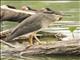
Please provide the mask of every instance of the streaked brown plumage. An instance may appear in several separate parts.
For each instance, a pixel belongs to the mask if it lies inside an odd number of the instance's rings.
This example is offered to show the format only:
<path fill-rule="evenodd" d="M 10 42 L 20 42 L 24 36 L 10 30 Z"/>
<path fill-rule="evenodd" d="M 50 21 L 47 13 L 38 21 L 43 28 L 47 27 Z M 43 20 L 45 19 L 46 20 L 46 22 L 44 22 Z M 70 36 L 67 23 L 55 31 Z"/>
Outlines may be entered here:
<path fill-rule="evenodd" d="M 60 20 L 62 17 L 60 14 L 57 14 L 54 12 L 53 11 L 47 11 L 46 7 L 45 10 L 42 11 L 40 11 L 37 13 L 37 11 L 35 11 L 36 15 L 32 16 L 30 14 L 26 14 L 22 12 L 17 12 L 12 10 L 3 9 L 1 13 L 2 15 L 1 15 L 1 19 L 0 19 L 1 21 L 3 20 L 5 21 L 8 20 L 9 21 L 10 20 L 11 21 L 21 22 L 17 27 L 14 28 L 14 30 L 12 31 L 11 36 L 9 37 L 6 40 L 11 41 L 14 38 L 18 37 L 19 36 L 24 34 L 31 33 L 37 31 L 38 29 L 44 28 L 44 27 L 47 27 L 49 24 L 48 23 L 50 23 L 51 21 L 46 21 L 47 19 L 53 19 L 55 22 L 56 20 Z M 20 21 L 22 21 L 25 20 L 25 22 L 24 23 Z M 43 13 L 40 13 L 40 12 L 43 12 Z M 57 15 L 59 16 L 57 17 Z M 30 18 L 29 16 L 31 16 Z M 12 12 L 10 13 L 10 12 Z M 46 16 L 48 16 L 46 17 Z M 25 23 L 25 22 L 27 22 Z M 23 27 L 21 28 L 21 27 Z M 28 27 L 26 28 L 26 27 Z M 46 10 L 46 11 L 45 10 Z M 4 15 L 3 14 L 4 14 Z M 11 19 L 11 20 L 10 20 Z M 29 21 L 28 21 L 29 20 Z M 53 21 L 52 21 L 53 22 Z M 23 28 L 24 27 L 24 28 Z M 27 30 L 26 30 L 27 29 Z"/>
<path fill-rule="evenodd" d="M 52 15 L 50 14 L 39 13 L 34 15 L 33 15 L 29 17 L 23 21 L 17 26 L 13 29 L 12 33 L 5 39 L 8 41 L 10 41 L 15 38 L 24 34 L 32 33 L 33 32 L 37 32 L 43 28 L 49 27 L 47 26 L 53 22 L 58 21 L 61 17 L 61 16 L 53 14 Z"/>

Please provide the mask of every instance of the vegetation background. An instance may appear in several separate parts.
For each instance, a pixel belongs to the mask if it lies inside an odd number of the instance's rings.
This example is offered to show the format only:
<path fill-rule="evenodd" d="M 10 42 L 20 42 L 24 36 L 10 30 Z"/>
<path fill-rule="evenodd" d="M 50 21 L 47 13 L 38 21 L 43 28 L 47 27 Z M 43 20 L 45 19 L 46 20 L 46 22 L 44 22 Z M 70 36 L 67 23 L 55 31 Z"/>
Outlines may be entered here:
<path fill-rule="evenodd" d="M 61 11 L 66 15 L 72 15 L 70 16 L 63 16 L 65 17 L 61 20 L 63 21 L 77 21 L 79 24 L 80 20 L 80 1 L 78 0 L 70 0 L 62 2 L 63 1 L 58 0 L 54 0 L 50 1 L 50 0 L 49 1 L 45 1 L 45 0 L 44 1 L 40 0 L 34 0 L 36 1 L 32 0 L 1 0 L 1 5 L 8 5 L 6 4 L 14 6 L 18 9 L 21 9 L 21 6 L 26 5 L 27 7 L 27 5 L 35 9 L 41 9 L 47 7 L 48 7 L 54 10 Z M 80 60 L 80 57 L 76 56 L 51 56 L 53 57 L 49 56 L 44 56 L 38 57 L 40 56 L 35 57 L 29 56 L 24 60 Z M 4 29 L 4 30 L 12 27 L 13 25 L 13 27 L 17 25 L 17 23 L 11 22 L 4 22 L 2 26 Z M 25 59 L 16 58 L 9 56 L 11 57 L 1 57 L 1 60 L 23 60 Z M 55 2 L 55 1 L 59 1 L 60 2 Z"/>

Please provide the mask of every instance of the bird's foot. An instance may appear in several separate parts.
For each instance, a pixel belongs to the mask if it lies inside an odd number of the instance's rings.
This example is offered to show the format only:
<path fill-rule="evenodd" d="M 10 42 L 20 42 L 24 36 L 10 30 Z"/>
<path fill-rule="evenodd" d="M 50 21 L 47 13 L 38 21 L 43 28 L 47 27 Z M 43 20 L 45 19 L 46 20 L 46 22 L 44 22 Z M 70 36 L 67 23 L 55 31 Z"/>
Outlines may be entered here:
<path fill-rule="evenodd" d="M 21 52 L 25 51 L 33 45 L 30 45 L 26 47 L 22 50 L 21 51 Z"/>
<path fill-rule="evenodd" d="M 42 45 L 42 43 L 40 42 L 37 43 L 38 45 Z"/>

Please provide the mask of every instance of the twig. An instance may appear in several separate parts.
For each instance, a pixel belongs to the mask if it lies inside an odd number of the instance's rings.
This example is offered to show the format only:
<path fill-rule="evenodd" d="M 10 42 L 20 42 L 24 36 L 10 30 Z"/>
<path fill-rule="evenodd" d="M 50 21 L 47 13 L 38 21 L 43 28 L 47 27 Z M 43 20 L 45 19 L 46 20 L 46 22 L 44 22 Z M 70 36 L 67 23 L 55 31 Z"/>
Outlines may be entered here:
<path fill-rule="evenodd" d="M 0 39 L 0 42 L 12 48 L 14 48 L 16 47 L 11 44 Z"/>

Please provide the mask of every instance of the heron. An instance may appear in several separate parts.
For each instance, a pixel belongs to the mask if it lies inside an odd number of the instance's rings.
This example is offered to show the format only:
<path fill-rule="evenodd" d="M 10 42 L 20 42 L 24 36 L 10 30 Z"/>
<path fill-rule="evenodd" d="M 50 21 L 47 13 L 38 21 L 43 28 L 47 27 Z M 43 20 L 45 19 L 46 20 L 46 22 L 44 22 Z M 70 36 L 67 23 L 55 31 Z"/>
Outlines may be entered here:
<path fill-rule="evenodd" d="M 24 20 L 14 28 L 9 36 L 5 38 L 5 42 L 6 40 L 9 41 L 13 41 L 11 40 L 19 36 L 26 34 L 32 33 L 36 33 L 44 29 L 45 27 L 46 29 L 49 25 L 50 24 L 56 21 L 57 21 L 61 20 L 62 16 L 61 15 L 51 14 L 43 13 L 40 13 L 33 15 L 29 17 Z M 33 34 L 33 36 L 32 34 L 30 40 L 29 38 L 30 43 L 29 41 L 30 45 L 30 46 L 34 44 L 33 43 L 32 39 L 34 35 L 35 37 L 37 36 Z"/>
<path fill-rule="evenodd" d="M 7 9 L 3 7 L 2 9 L 2 15 L 3 15 L 3 17 L 1 17 L 1 20 L 3 20 L 6 21 L 7 19 L 9 21 L 21 22 L 25 19 L 27 20 L 28 17 L 31 16 L 31 14 L 28 15 L 28 14 L 25 13 L 23 11 L 19 11 L 19 10 L 17 11 L 17 10 L 14 9 L 10 9 L 10 6 L 9 9 Z M 43 11 L 40 12 L 47 13 L 47 14 L 56 14 L 56 13 L 53 12 L 51 9 L 47 8 L 42 9 Z M 34 37 L 40 43 L 39 39 L 36 37 L 36 33 L 34 32 L 31 33 L 30 37 Z M 60 15 L 60 14 L 57 14 L 57 15 Z M 26 7 L 24 7 L 26 9 Z M 7 17 L 6 15 L 8 15 Z M 10 14 L 10 13 L 12 13 Z M 46 10 L 46 11 L 45 11 Z M 18 11 L 19 11 L 19 12 Z M 26 12 L 27 12 L 27 11 Z M 6 12 L 7 12 L 7 13 Z M 39 13 L 39 12 L 38 13 Z"/>

